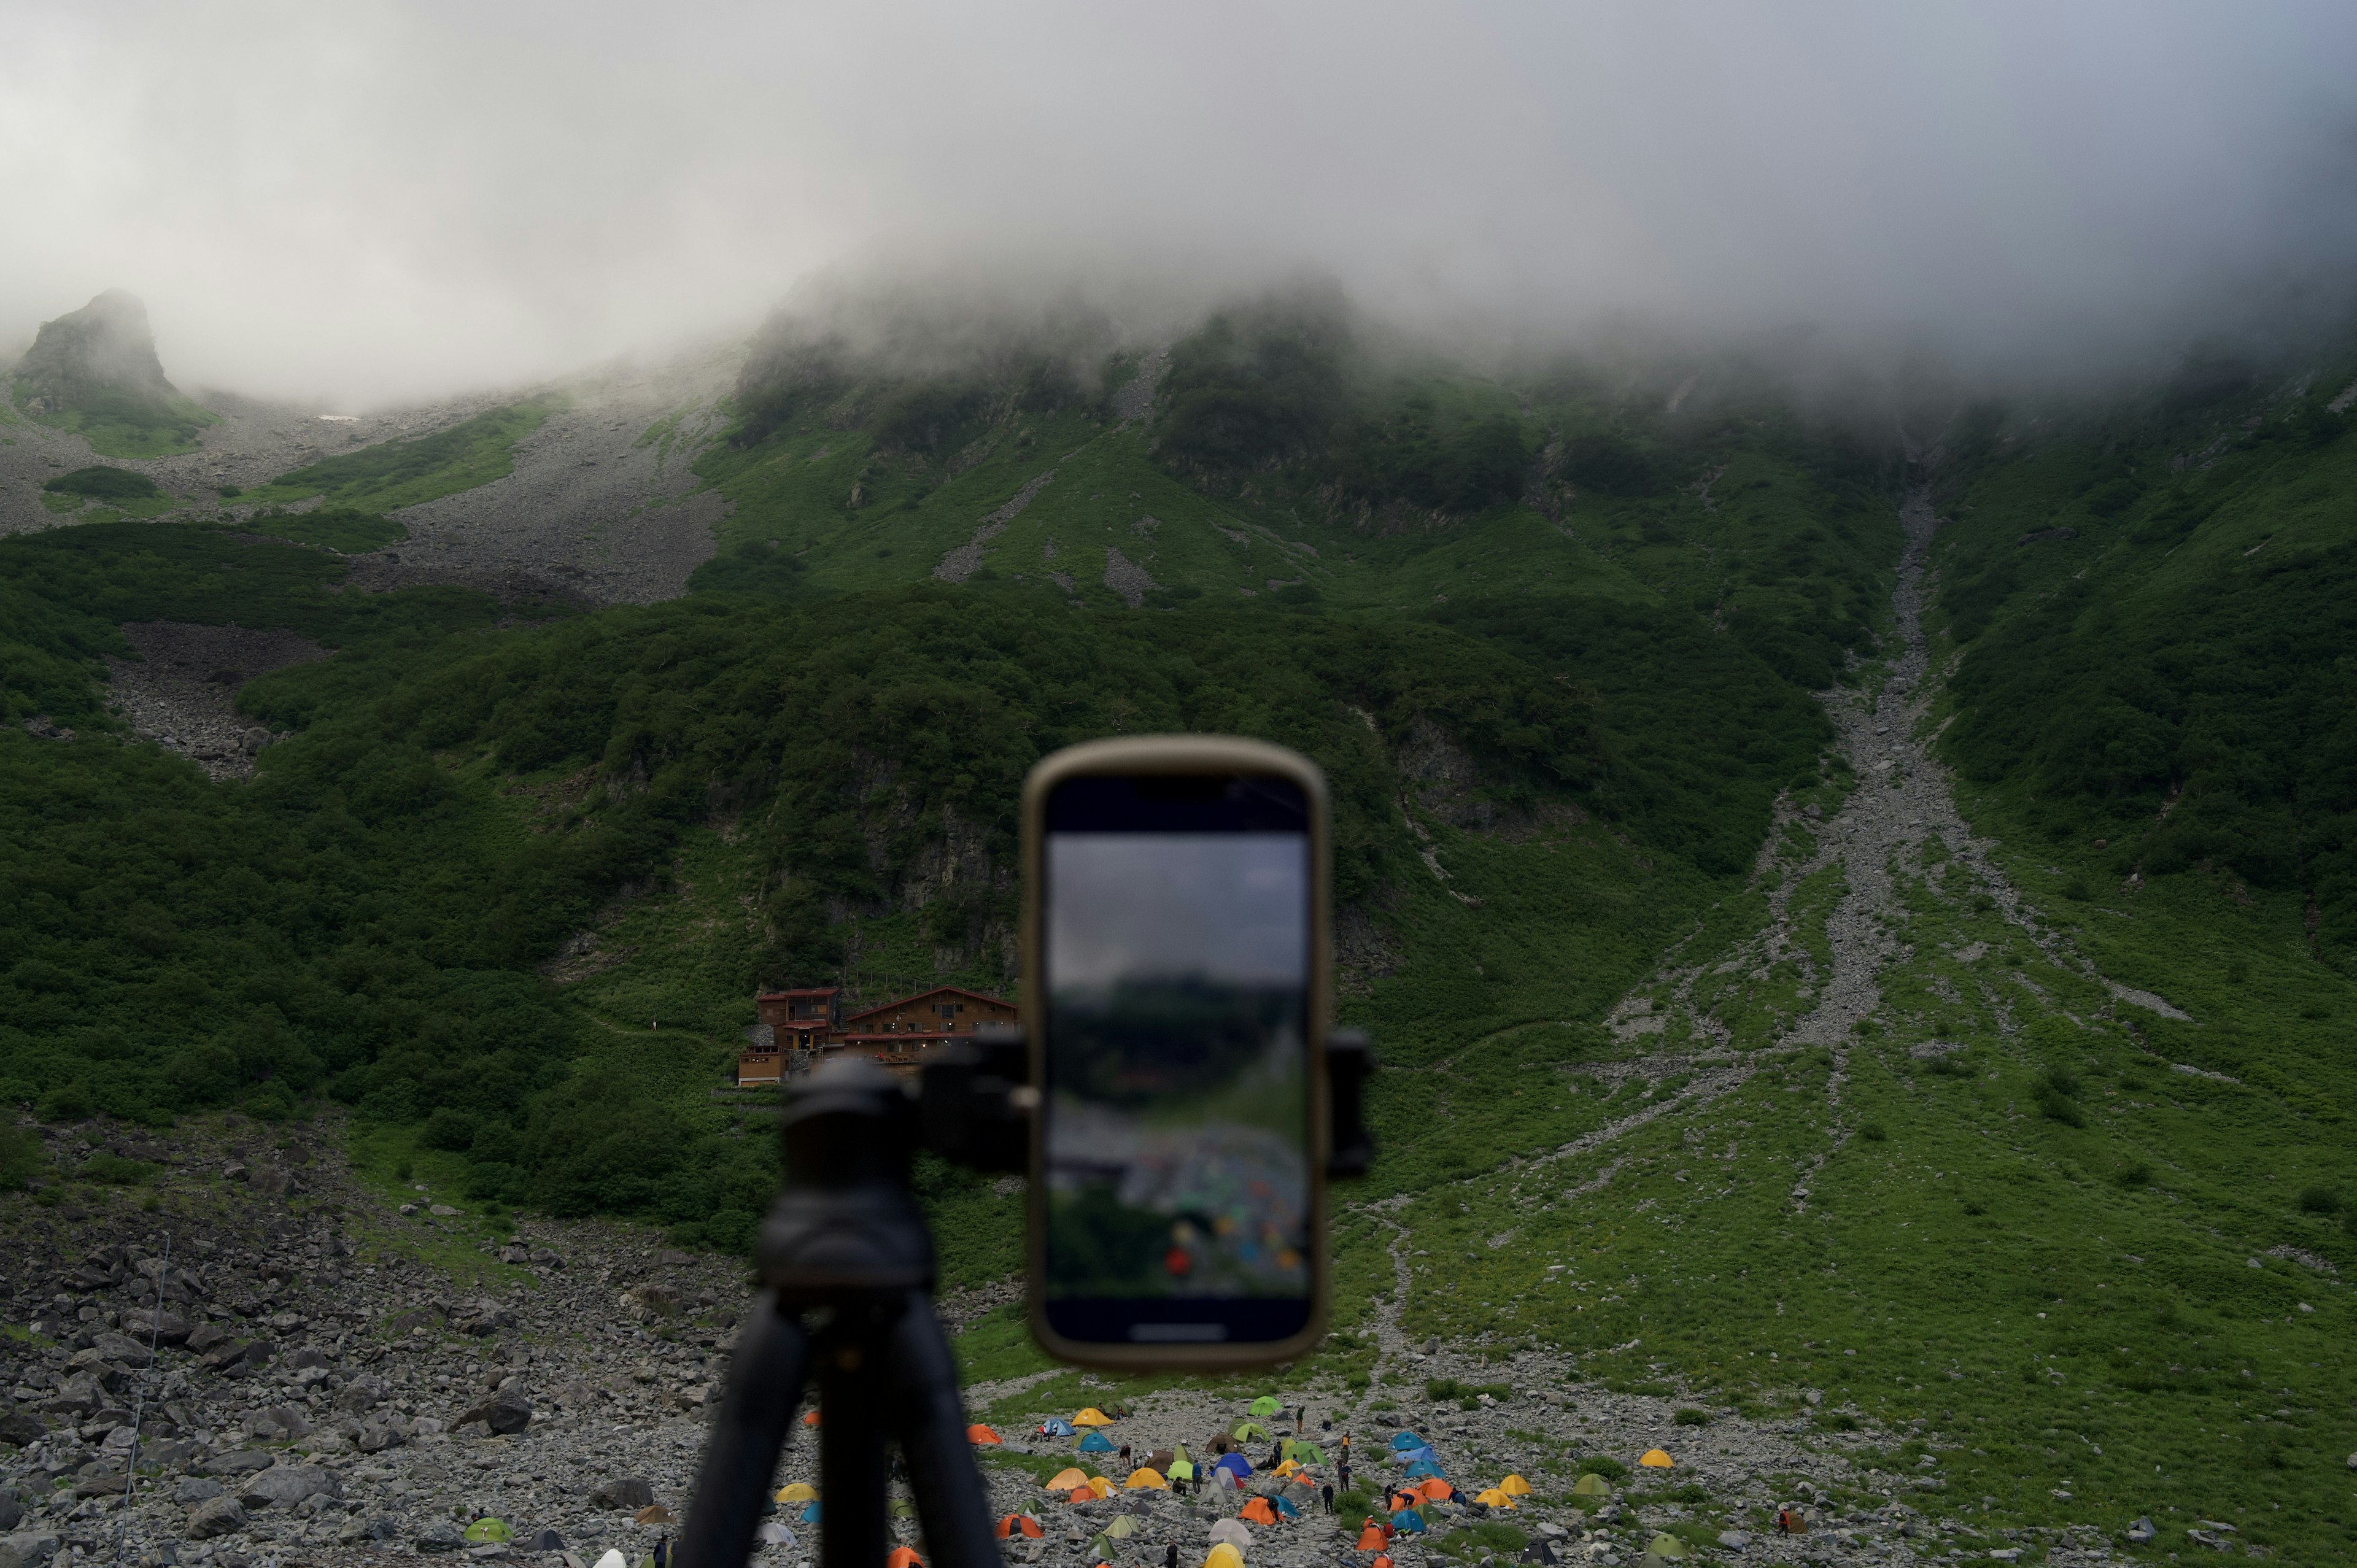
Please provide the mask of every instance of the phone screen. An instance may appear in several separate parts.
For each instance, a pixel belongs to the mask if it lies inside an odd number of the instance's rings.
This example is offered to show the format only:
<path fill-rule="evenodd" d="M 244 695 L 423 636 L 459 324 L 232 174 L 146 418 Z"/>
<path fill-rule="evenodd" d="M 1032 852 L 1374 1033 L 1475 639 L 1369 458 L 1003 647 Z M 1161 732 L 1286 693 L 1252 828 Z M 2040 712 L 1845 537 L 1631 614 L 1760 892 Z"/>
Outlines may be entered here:
<path fill-rule="evenodd" d="M 1313 1300 L 1309 1015 L 1313 887 L 1309 805 L 1297 783 L 1281 777 L 1070 778 L 1046 801 L 1043 877 L 1045 1316 L 1055 1331 L 1073 1340 L 1135 1345 L 1278 1341 L 1307 1326 Z"/>

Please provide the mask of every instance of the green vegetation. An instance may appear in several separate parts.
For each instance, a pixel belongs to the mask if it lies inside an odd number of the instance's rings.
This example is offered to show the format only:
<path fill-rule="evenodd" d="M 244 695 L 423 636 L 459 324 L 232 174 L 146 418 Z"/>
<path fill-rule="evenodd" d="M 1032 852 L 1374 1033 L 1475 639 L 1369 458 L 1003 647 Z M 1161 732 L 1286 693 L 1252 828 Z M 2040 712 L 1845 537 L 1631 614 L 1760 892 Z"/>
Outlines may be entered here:
<path fill-rule="evenodd" d="M 448 429 L 420 437 L 386 442 L 306 466 L 245 493 L 240 499 L 270 507 L 318 495 L 333 505 L 364 512 L 382 512 L 469 489 L 507 476 L 512 469 L 511 452 L 515 443 L 537 429 L 562 401 L 544 399 L 490 410 Z"/>
<path fill-rule="evenodd" d="M 171 392 L 152 396 L 122 390 L 94 389 L 86 392 L 63 407 L 32 408 L 37 400 L 30 386 L 20 379 L 14 394 L 16 407 L 43 424 L 81 435 L 99 456 L 129 459 L 153 458 L 197 449 L 199 433 L 218 422 L 220 417 L 190 399 Z"/>
<path fill-rule="evenodd" d="M 299 543 L 322 545 L 343 554 L 355 554 L 375 550 L 408 538 L 406 528 L 383 517 L 348 507 L 324 506 L 306 512 L 293 513 L 274 509 L 257 513 L 245 523 L 247 531 Z"/>
<path fill-rule="evenodd" d="M 51 478 L 41 487 L 46 491 L 103 499 L 136 500 L 154 498 L 161 493 L 152 479 L 135 471 L 103 466 L 86 467 Z"/>

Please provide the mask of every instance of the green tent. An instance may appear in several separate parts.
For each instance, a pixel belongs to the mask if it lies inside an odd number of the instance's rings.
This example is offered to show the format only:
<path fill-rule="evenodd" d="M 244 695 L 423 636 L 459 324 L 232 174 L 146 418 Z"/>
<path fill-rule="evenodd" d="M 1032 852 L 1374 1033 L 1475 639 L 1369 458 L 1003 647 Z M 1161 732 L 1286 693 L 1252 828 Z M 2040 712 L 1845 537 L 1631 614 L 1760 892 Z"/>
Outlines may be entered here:
<path fill-rule="evenodd" d="M 1102 1533 L 1105 1537 L 1115 1540 L 1125 1539 L 1135 1532 L 1138 1528 L 1136 1520 L 1133 1515 L 1124 1514 L 1114 1518 Z"/>
<path fill-rule="evenodd" d="M 1173 1481 L 1192 1479 L 1196 1474 L 1195 1467 L 1190 1461 L 1183 1458 L 1174 1458 L 1168 1466 L 1166 1474 L 1166 1478 Z"/>
<path fill-rule="evenodd" d="M 1666 1563 L 1684 1559 L 1689 1554 L 1686 1546 L 1675 1537 L 1664 1532 L 1653 1535 L 1647 1547 L 1644 1561 L 1650 1563 Z"/>
<path fill-rule="evenodd" d="M 1265 1440 L 1273 1436 L 1268 1429 L 1254 1422 L 1246 1421 L 1236 1424 L 1232 1434 L 1239 1443 L 1256 1439 Z"/>
<path fill-rule="evenodd" d="M 464 1539 L 471 1543 L 507 1543 L 514 1538 L 511 1528 L 497 1518 L 486 1517 L 476 1520 L 464 1530 Z"/>
<path fill-rule="evenodd" d="M 1171 1452 L 1174 1460 L 1179 1462 L 1188 1462 L 1191 1461 L 1191 1456 L 1184 1443 L 1173 1444 Z"/>
<path fill-rule="evenodd" d="M 1603 1477 L 1593 1472 L 1581 1474 L 1572 1489 L 1575 1497 L 1599 1498 L 1611 1496 L 1611 1487 Z"/>
<path fill-rule="evenodd" d="M 1323 1464 L 1327 1462 L 1326 1456 L 1317 1444 L 1305 1440 L 1287 1440 L 1284 1445 L 1284 1456 L 1300 1464 Z"/>
<path fill-rule="evenodd" d="M 1248 1411 L 1252 1416 L 1263 1418 L 1277 1414 L 1284 1408 L 1274 1396 L 1263 1395 L 1252 1402 Z"/>
<path fill-rule="evenodd" d="M 1111 1562 L 1113 1555 L 1112 1543 L 1104 1533 L 1099 1533 L 1090 1541 L 1090 1550 L 1093 1560 L 1100 1562 Z"/>

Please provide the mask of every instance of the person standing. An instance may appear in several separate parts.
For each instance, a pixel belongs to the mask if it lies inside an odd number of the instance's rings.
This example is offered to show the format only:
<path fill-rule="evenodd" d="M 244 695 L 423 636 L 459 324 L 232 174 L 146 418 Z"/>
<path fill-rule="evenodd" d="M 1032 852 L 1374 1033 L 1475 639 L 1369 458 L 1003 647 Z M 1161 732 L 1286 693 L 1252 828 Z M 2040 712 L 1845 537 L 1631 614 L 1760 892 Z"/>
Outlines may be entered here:
<path fill-rule="evenodd" d="M 1174 1541 L 1166 1543 L 1166 1552 L 1164 1559 L 1164 1568 L 1178 1568 L 1178 1552 Z"/>
<path fill-rule="evenodd" d="M 1335 1488 L 1332 1483 L 1326 1483 L 1321 1487 L 1323 1511 L 1329 1516 L 1334 1513 Z"/>

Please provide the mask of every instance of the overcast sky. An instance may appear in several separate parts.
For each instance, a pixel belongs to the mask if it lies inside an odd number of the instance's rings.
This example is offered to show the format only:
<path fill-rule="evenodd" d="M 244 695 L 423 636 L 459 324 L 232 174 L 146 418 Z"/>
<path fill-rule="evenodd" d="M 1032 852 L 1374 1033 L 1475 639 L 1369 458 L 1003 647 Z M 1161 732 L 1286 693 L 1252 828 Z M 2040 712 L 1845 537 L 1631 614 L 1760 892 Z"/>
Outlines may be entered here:
<path fill-rule="evenodd" d="M 328 5 L 0 0 L 0 349 L 109 285 L 148 301 L 167 370 L 184 383 L 360 402 L 531 378 L 683 335 L 741 330 L 814 271 L 891 264 L 1092 279 L 1113 300 L 1180 299 L 1301 268 L 1331 271 L 1376 309 L 1469 330 L 1571 331 L 1619 312 L 1706 330 L 1811 322 L 1860 334 L 1926 334 L 1985 351 L 2159 341 L 2228 302 L 2246 306 L 2352 241 L 2357 5 L 2040 0 L 2032 4 L 763 4 L 337 0 Z"/>

